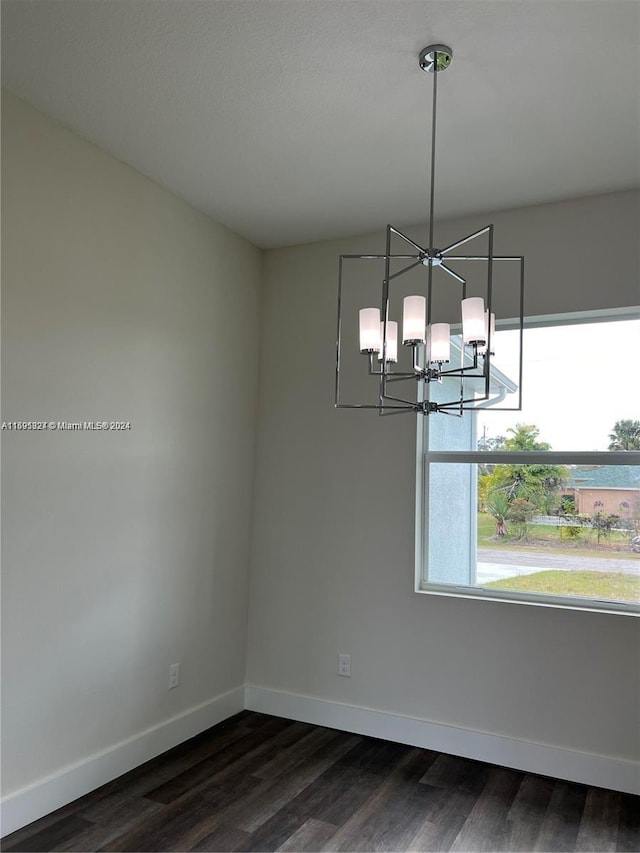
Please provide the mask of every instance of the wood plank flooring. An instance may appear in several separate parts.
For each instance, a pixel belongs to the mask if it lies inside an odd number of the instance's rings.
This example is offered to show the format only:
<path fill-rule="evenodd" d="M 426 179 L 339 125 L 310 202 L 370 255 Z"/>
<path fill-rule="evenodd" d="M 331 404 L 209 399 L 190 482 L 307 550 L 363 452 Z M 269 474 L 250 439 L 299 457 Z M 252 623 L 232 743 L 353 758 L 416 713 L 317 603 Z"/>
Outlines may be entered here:
<path fill-rule="evenodd" d="M 640 797 L 559 781 L 421 749 L 245 711 L 2 840 L 2 851 L 313 851 L 640 851 Z"/>

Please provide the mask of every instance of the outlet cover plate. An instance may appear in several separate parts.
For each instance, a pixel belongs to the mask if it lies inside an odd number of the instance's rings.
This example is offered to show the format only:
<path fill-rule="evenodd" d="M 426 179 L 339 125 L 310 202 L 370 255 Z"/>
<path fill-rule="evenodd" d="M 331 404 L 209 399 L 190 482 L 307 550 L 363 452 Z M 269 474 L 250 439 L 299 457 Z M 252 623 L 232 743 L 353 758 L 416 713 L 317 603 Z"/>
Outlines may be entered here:
<path fill-rule="evenodd" d="M 351 654 L 344 654 L 340 653 L 338 656 L 338 665 L 337 672 L 339 676 L 346 677 L 351 677 Z"/>

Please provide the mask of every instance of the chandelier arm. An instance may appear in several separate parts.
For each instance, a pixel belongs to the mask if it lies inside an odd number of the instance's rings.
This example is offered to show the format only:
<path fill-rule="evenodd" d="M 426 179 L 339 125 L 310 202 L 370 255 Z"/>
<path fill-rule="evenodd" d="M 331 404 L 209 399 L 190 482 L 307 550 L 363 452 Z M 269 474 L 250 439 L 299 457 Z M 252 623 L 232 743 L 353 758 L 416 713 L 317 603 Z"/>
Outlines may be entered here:
<path fill-rule="evenodd" d="M 374 353 L 369 353 L 369 375 L 376 376 L 382 376 L 382 367 L 378 370 L 374 370 L 373 363 L 374 365 Z"/>
<path fill-rule="evenodd" d="M 489 261 L 489 256 L 475 255 L 473 256 L 447 256 L 447 261 Z M 521 261 L 523 256 L 497 256 L 493 255 L 493 261 Z"/>
<path fill-rule="evenodd" d="M 402 403 L 415 409 L 416 405 L 415 401 L 404 400 L 406 399 L 396 397 L 391 395 L 385 395 L 383 400 L 390 400 L 395 402 Z M 384 402 L 382 405 L 384 406 Z"/>
<path fill-rule="evenodd" d="M 448 403 L 438 404 L 443 410 L 446 408 L 457 408 L 458 406 L 462 406 L 468 403 L 472 403 L 477 404 L 489 399 L 491 397 L 483 396 L 481 397 L 476 397 L 456 400 Z M 475 405 L 468 408 L 472 409 L 472 410 L 479 407 Z"/>
<path fill-rule="evenodd" d="M 444 255 L 456 248 L 477 237 L 481 236 L 489 231 L 492 226 L 488 225 L 483 228 L 448 246 L 439 253 L 442 255 Z"/>
<path fill-rule="evenodd" d="M 423 373 L 423 369 L 420 363 L 420 347 L 415 345 L 412 348 L 412 359 L 414 375 L 419 375 Z M 425 348 L 426 346 L 426 339 L 425 341 Z"/>
<path fill-rule="evenodd" d="M 407 242 L 415 248 L 422 254 L 426 254 L 426 250 L 405 234 L 389 224 L 388 229 L 389 231 L 395 234 Z M 392 257 L 390 253 L 388 257 Z"/>
<path fill-rule="evenodd" d="M 464 278 L 459 275 L 449 267 L 442 262 L 439 267 L 446 272 L 454 278 L 460 283 L 465 286 L 467 282 Z"/>
<path fill-rule="evenodd" d="M 386 381 L 399 381 L 397 380 L 412 378 L 416 375 L 415 372 L 410 373 L 408 372 L 401 372 L 395 373 L 387 371 L 384 371 L 387 378 Z M 369 375 L 374 376 L 382 376 L 383 372 L 382 367 L 378 370 L 373 370 L 374 354 L 369 352 Z"/>
<path fill-rule="evenodd" d="M 409 271 L 417 266 L 422 265 L 422 260 L 418 260 L 413 263 L 405 267 L 401 270 L 397 272 L 390 275 L 388 280 L 392 280 L 400 276 Z"/>
<path fill-rule="evenodd" d="M 447 377 L 464 377 L 468 375 L 472 378 L 485 379 L 485 366 L 483 363 L 482 372 L 473 374 L 475 373 L 471 372 L 479 369 L 479 356 L 477 350 L 474 350 L 473 363 L 465 367 L 463 362 L 460 367 L 452 368 L 450 370 L 440 371 L 440 376 Z M 464 353 L 461 354 L 464 360 Z"/>
<path fill-rule="evenodd" d="M 387 407 L 394 410 L 390 411 L 380 411 L 379 414 L 382 417 L 395 415 L 402 414 L 409 412 L 415 412 L 420 411 L 419 407 L 415 405 L 412 405 L 408 407 Z"/>
<path fill-rule="evenodd" d="M 419 378 L 419 374 L 415 372 L 395 372 L 383 371 L 386 378 L 386 382 L 401 381 L 414 378 Z M 368 375 L 375 376 L 382 376 L 383 373 L 382 369 L 378 370 L 374 370 L 372 364 L 373 356 L 370 356 L 369 370 Z"/>
<path fill-rule="evenodd" d="M 344 254 L 339 257 L 346 259 L 376 259 L 380 260 L 385 259 L 388 255 L 382 254 Z M 411 259 L 420 258 L 420 255 L 410 254 L 389 254 L 390 259 Z"/>
<path fill-rule="evenodd" d="M 339 404 L 334 404 L 334 408 L 357 409 L 363 409 L 376 410 L 380 411 L 381 406 L 377 404 L 353 404 L 337 403 Z M 407 406 L 386 406 L 386 408 L 402 410 L 403 411 L 407 410 Z"/>
<path fill-rule="evenodd" d="M 448 374 L 441 374 L 443 378 L 452 379 L 460 378 L 463 381 L 471 379 L 481 380 L 485 377 L 481 374 L 462 374 L 454 372 Z M 475 399 L 479 399 L 481 398 L 473 398 Z M 482 399 L 485 399 L 484 396 Z"/>
<path fill-rule="evenodd" d="M 459 413 L 456 413 L 440 407 L 440 404 L 435 404 L 439 407 L 435 410 L 439 413 L 454 417 L 463 418 L 463 413 L 462 408 Z"/>
<path fill-rule="evenodd" d="M 449 371 L 441 371 L 440 376 L 444 377 L 453 378 L 457 377 L 483 379 L 485 378 L 484 372 L 480 373 L 472 373 L 472 371 L 478 369 L 477 365 L 473 366 L 470 365 L 466 367 L 454 368 Z"/>

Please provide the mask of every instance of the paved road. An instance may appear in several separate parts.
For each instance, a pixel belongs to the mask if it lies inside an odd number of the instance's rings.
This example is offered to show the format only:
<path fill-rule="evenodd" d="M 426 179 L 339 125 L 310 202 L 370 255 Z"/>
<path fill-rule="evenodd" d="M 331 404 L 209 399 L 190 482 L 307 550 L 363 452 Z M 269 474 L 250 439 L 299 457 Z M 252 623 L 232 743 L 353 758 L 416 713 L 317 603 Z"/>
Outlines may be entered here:
<path fill-rule="evenodd" d="M 585 571 L 620 572 L 631 574 L 640 575 L 640 555 L 635 559 L 600 558 L 569 555 L 549 554 L 542 552 L 478 548 L 478 562 L 504 565 L 550 569 L 555 568 Z"/>
<path fill-rule="evenodd" d="M 579 570 L 626 573 L 637 577 L 640 583 L 640 554 L 637 561 L 611 558 L 595 558 L 569 555 L 547 554 L 543 552 L 513 551 L 479 548 L 476 579 L 480 585 L 517 576 L 527 575 L 550 569 Z"/>

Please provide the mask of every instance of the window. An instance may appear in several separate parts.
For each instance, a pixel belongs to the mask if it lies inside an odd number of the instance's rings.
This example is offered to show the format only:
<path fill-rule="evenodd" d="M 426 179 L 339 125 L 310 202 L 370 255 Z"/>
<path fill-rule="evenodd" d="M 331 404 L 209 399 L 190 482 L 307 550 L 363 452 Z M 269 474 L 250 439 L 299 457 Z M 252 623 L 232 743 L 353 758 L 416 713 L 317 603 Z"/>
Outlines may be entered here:
<path fill-rule="evenodd" d="M 524 331 L 523 411 L 508 411 L 518 371 L 517 333 L 504 324 L 497 329 L 495 341 L 495 393 L 491 411 L 481 407 L 459 418 L 436 415 L 424 418 L 418 436 L 418 499 L 416 553 L 418 591 L 640 615 L 640 319 L 638 310 L 551 318 L 530 318 Z"/>

